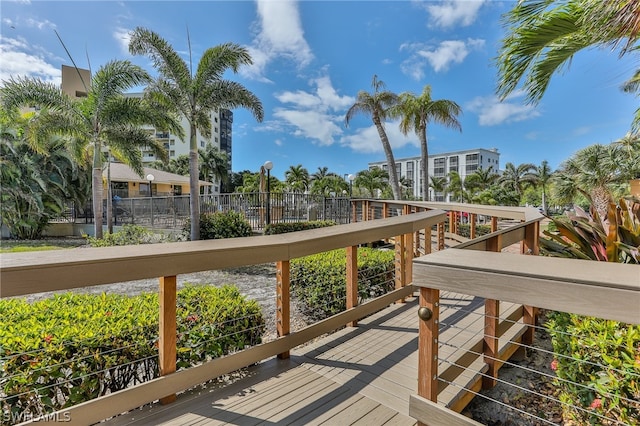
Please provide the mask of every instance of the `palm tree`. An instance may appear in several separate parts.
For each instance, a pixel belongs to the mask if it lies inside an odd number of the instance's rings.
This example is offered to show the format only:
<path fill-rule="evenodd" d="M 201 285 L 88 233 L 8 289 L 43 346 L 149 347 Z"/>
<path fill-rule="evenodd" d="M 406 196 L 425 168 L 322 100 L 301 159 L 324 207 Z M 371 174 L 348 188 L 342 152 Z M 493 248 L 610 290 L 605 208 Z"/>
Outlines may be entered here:
<path fill-rule="evenodd" d="M 293 192 L 303 193 L 308 190 L 310 182 L 310 178 L 308 170 L 300 164 L 296 166 L 290 166 L 288 170 L 285 173 L 285 179 L 288 185 Z"/>
<path fill-rule="evenodd" d="M 464 181 L 459 173 L 455 171 L 450 171 L 448 174 L 448 179 L 447 188 L 449 192 L 453 197 L 455 199 L 460 202 L 464 202 L 466 197 L 464 185 Z"/>
<path fill-rule="evenodd" d="M 634 133 L 627 133 L 624 137 L 612 143 L 619 148 L 619 152 L 621 172 L 623 173 L 626 179 L 636 179 L 640 178 L 640 134 Z"/>
<path fill-rule="evenodd" d="M 446 177 L 439 177 L 431 176 L 430 178 L 430 182 L 429 186 L 433 189 L 434 193 L 440 193 L 444 194 L 447 189 L 448 181 Z"/>
<path fill-rule="evenodd" d="M 574 55 L 580 51 L 592 47 L 608 47 L 616 50 L 621 44 L 620 57 L 635 50 L 636 42 L 640 35 L 640 4 L 636 1 L 524 0 L 518 2 L 514 8 L 504 16 L 504 23 L 509 33 L 502 41 L 497 60 L 498 72 L 498 83 L 497 92 L 503 99 L 517 88 L 518 83 L 522 81 L 529 101 L 536 104 L 542 97 L 552 76 L 570 62 Z M 632 128 L 637 131 L 640 124 L 640 109 L 637 109 Z M 634 91 L 639 86 L 625 85 L 627 90 Z M 638 76 L 637 71 L 630 82 Z"/>
<path fill-rule="evenodd" d="M 552 175 L 551 169 L 549 165 L 547 160 L 543 160 L 541 164 L 532 172 L 534 176 L 536 185 L 541 186 L 542 192 L 542 208 L 545 215 L 548 214 L 547 197 L 547 187 L 551 179 Z"/>
<path fill-rule="evenodd" d="M 619 157 L 618 147 L 614 145 L 608 145 L 594 144 L 576 152 L 571 158 L 562 164 L 558 174 L 558 178 L 554 179 L 557 183 L 556 190 L 563 191 L 558 194 L 563 199 L 567 199 L 579 192 L 586 194 L 591 198 L 594 206 L 601 218 L 606 218 L 608 206 L 612 199 L 612 187 L 621 180 L 618 161 Z"/>
<path fill-rule="evenodd" d="M 222 44 L 205 50 L 194 73 L 191 62 L 187 64 L 170 44 L 153 31 L 138 26 L 131 34 L 129 49 L 132 54 L 144 55 L 150 58 L 160 75 L 148 88 L 148 91 L 167 101 L 180 112 L 189 123 L 190 207 L 190 240 L 199 240 L 199 182 L 197 130 L 207 139 L 211 136 L 210 112 L 223 108 L 230 109 L 241 107 L 249 109 L 258 121 L 262 121 L 264 114 L 262 104 L 256 96 L 241 84 L 223 78 L 226 71 L 230 70 L 236 73 L 241 66 L 252 64 L 252 59 L 246 48 L 232 43 Z M 191 58 L 190 45 L 189 52 Z"/>
<path fill-rule="evenodd" d="M 419 139 L 421 148 L 421 160 L 422 166 L 421 171 L 422 175 L 421 178 L 422 182 L 428 182 L 429 173 L 428 166 L 428 150 L 427 127 L 430 122 L 434 122 L 439 123 L 451 128 L 462 130 L 457 117 L 462 111 L 460 106 L 456 103 L 452 101 L 444 99 L 438 100 L 433 100 L 431 96 L 431 86 L 426 84 L 420 96 L 407 92 L 400 94 L 398 105 L 391 110 L 392 115 L 401 117 L 400 128 L 403 134 L 407 134 L 411 131 L 415 132 Z M 428 185 L 422 185 L 422 197 L 424 201 L 429 201 L 429 196 Z"/>
<path fill-rule="evenodd" d="M 389 91 L 384 90 L 385 84 L 374 75 L 372 81 L 373 93 L 362 91 L 358 92 L 356 101 L 348 110 L 345 117 L 345 125 L 348 126 L 352 118 L 358 113 L 370 115 L 377 130 L 385 153 L 389 175 L 389 179 L 394 199 L 399 200 L 401 196 L 395 161 L 389 140 L 384 127 L 384 122 L 386 119 L 390 108 L 397 104 L 398 99 L 397 95 Z"/>
<path fill-rule="evenodd" d="M 354 181 L 354 185 L 359 188 L 365 188 L 369 193 L 372 199 L 376 197 L 376 190 L 382 190 L 387 184 L 389 177 L 388 171 L 375 167 L 369 170 L 364 170 L 357 173 Z"/>
<path fill-rule="evenodd" d="M 204 150 L 200 149 L 199 151 L 199 157 L 200 173 L 199 178 L 208 181 L 212 181 L 219 180 L 223 184 L 229 181 L 228 170 L 228 161 L 227 154 L 221 151 L 216 147 L 208 143 Z"/>
<path fill-rule="evenodd" d="M 69 135 L 69 150 L 78 161 L 89 160 L 92 166 L 92 186 L 94 225 L 95 238 L 102 238 L 103 194 L 103 177 L 104 149 L 108 148 L 111 155 L 130 166 L 142 177 L 143 173 L 141 147 L 150 148 L 160 158 L 166 158 L 166 150 L 153 136 L 143 129 L 143 125 L 152 125 L 169 130 L 178 135 L 182 135 L 182 129 L 170 109 L 154 100 L 123 96 L 125 91 L 150 81 L 150 77 L 144 70 L 128 61 L 111 61 L 101 67 L 89 83 L 86 98 L 72 99 L 55 85 L 35 78 L 18 78 L 3 82 L 1 96 L 4 107 L 9 110 L 21 106 L 39 106 L 42 110 L 35 116 L 27 139 L 36 150 L 51 135 Z"/>
<path fill-rule="evenodd" d="M 521 197 L 525 188 L 530 185 L 534 185 L 536 178 L 533 172 L 536 168 L 535 164 L 528 163 L 524 163 L 517 166 L 510 162 L 505 165 L 505 169 L 498 181 L 505 189 L 513 191 Z"/>

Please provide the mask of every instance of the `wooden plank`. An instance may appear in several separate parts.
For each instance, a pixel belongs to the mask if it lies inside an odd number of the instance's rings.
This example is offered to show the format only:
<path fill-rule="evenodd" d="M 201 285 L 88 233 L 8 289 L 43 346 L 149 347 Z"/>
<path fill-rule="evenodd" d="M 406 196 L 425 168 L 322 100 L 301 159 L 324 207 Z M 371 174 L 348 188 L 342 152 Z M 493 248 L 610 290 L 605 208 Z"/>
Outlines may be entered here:
<path fill-rule="evenodd" d="M 431 318 L 424 318 L 419 321 L 418 368 L 418 394 L 423 397 L 435 402 L 437 399 L 438 387 L 437 383 L 438 367 L 438 350 L 439 328 L 439 290 L 424 288 L 420 288 L 420 307 L 429 311 Z"/>
<path fill-rule="evenodd" d="M 177 326 L 176 313 L 177 287 L 177 276 L 160 277 L 159 288 L 159 367 L 161 376 L 166 376 L 176 371 Z M 162 404 L 168 404 L 176 401 L 176 396 L 174 392 L 159 399 Z"/>
<path fill-rule="evenodd" d="M 287 260 L 276 262 L 276 325 L 278 337 L 282 337 L 290 334 L 290 262 Z M 289 357 L 289 351 L 285 351 L 278 354 L 278 358 L 285 359 Z"/>
<path fill-rule="evenodd" d="M 496 363 L 496 359 L 498 355 L 499 345 L 498 330 L 500 310 L 500 301 L 493 299 L 487 299 L 485 302 L 484 341 L 483 347 L 484 361 L 488 367 L 487 375 L 483 376 L 482 385 L 483 389 L 490 389 L 494 387 L 497 382 L 498 370 Z"/>
<path fill-rule="evenodd" d="M 495 253 L 453 249 L 418 258 L 414 262 L 414 285 L 431 287 L 544 308 L 636 324 L 640 323 L 640 274 L 636 265 L 534 256 L 524 256 L 506 253 Z"/>
<path fill-rule="evenodd" d="M 417 395 L 412 395 L 409 402 L 410 412 L 410 416 L 417 419 L 421 424 L 439 426 L 443 425 L 452 426 L 482 426 L 480 423 L 447 409 L 443 406 L 421 397 Z"/>
<path fill-rule="evenodd" d="M 334 249 L 357 245 L 361 243 L 413 232 L 435 224 L 444 216 L 444 212 L 433 210 L 414 214 L 367 222 L 361 222 L 278 235 L 258 236 L 240 238 L 112 247 L 92 248 L 76 251 L 71 258 L 66 252 L 55 251 L 41 252 L 35 259 L 32 253 L 12 253 L 0 255 L 0 274 L 2 278 L 0 297 L 17 296 L 49 291 L 64 290 L 80 287 L 164 276 L 171 276 L 187 273 L 280 261 Z"/>

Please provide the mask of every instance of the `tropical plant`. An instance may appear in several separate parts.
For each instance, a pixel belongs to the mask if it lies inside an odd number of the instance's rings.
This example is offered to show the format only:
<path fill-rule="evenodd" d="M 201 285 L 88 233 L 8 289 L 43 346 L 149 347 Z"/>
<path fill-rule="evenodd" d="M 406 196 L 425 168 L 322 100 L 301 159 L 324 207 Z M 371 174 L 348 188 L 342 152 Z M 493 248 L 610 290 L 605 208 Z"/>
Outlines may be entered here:
<path fill-rule="evenodd" d="M 402 198 L 399 186 L 399 180 L 396 169 L 396 164 L 392 150 L 384 125 L 386 119 L 390 108 L 397 104 L 398 100 L 398 96 L 390 91 L 385 90 L 385 84 L 374 75 L 372 81 L 373 93 L 362 91 L 358 91 L 356 102 L 350 107 L 345 116 L 345 125 L 348 126 L 353 117 L 359 113 L 370 115 L 379 135 L 382 144 L 386 159 L 389 177 L 389 183 L 391 187 L 394 199 L 398 200 Z"/>
<path fill-rule="evenodd" d="M 123 96 L 125 91 L 150 81 L 150 77 L 144 70 L 128 61 L 110 61 L 99 69 L 90 82 L 84 82 L 87 86 L 87 98 L 74 99 L 62 92 L 58 86 L 35 78 L 12 78 L 8 81 L 4 81 L 0 97 L 5 108 L 10 110 L 22 106 L 37 106 L 42 109 L 34 116 L 27 139 L 36 150 L 41 149 L 51 135 L 68 135 L 68 151 L 80 162 L 89 161 L 92 168 L 92 186 L 94 225 L 94 235 L 99 239 L 103 233 L 103 177 L 104 149 L 108 148 L 111 155 L 130 166 L 142 177 L 143 172 L 141 147 L 151 148 L 158 157 L 166 158 L 166 149 L 142 127 L 150 124 L 160 128 L 165 128 L 178 135 L 183 133 L 180 124 L 167 107 L 156 100 Z"/>
<path fill-rule="evenodd" d="M 575 54 L 582 50 L 593 47 L 607 47 L 613 50 L 620 48 L 619 52 L 620 56 L 636 51 L 636 42 L 640 34 L 640 23 L 638 5 L 637 1 L 536 0 L 523 0 L 516 3 L 513 9 L 503 17 L 507 35 L 502 41 L 497 60 L 498 72 L 498 94 L 503 99 L 515 90 L 521 81 L 529 102 L 536 103 L 541 99 L 553 75 L 568 65 Z M 628 91 L 638 91 L 638 70 L 624 88 Z M 640 109 L 637 109 L 632 126 L 634 132 L 640 129 Z"/>
<path fill-rule="evenodd" d="M 535 185 L 536 177 L 533 172 L 536 168 L 535 164 L 528 163 L 524 163 L 517 166 L 510 162 L 508 162 L 505 166 L 503 173 L 499 179 L 499 183 L 508 190 L 516 192 L 518 196 L 522 196 L 524 189 L 528 186 Z"/>
<path fill-rule="evenodd" d="M 30 119 L 14 117 L 14 122 L 4 120 L 0 125 L 0 185 L 2 189 L 0 196 L 0 217 L 3 224 L 7 226 L 12 237 L 20 239 L 32 239 L 39 238 L 52 219 L 62 213 L 68 202 L 84 203 L 87 198 L 90 179 L 87 172 L 76 165 L 67 148 L 65 140 L 58 136 L 52 136 L 41 145 L 41 151 L 37 153 L 24 137 L 25 129 L 29 129 Z"/>
<path fill-rule="evenodd" d="M 552 172 L 547 160 L 543 160 L 541 164 L 534 169 L 533 173 L 535 184 L 542 189 L 542 208 L 544 214 L 548 214 L 548 210 L 547 189 L 549 184 L 552 177 Z"/>
<path fill-rule="evenodd" d="M 417 135 L 420 142 L 421 152 L 421 182 L 428 182 L 429 173 L 428 166 L 428 148 L 427 129 L 430 122 L 435 122 L 457 130 L 462 130 L 461 125 L 457 118 L 462 111 L 461 107 L 453 101 L 444 99 L 437 100 L 433 100 L 431 94 L 431 85 L 426 85 L 423 89 L 422 94 L 418 96 L 410 92 L 405 92 L 399 95 L 398 104 L 390 110 L 390 115 L 400 117 L 400 129 L 405 135 L 412 131 Z M 429 201 L 429 194 L 428 185 L 422 185 L 422 197 L 424 201 Z"/>
<path fill-rule="evenodd" d="M 178 109 L 189 124 L 190 206 L 191 240 L 198 240 L 200 212 L 199 205 L 199 181 L 197 130 L 206 138 L 211 137 L 211 125 L 210 114 L 222 108 L 232 109 L 238 107 L 248 108 L 258 121 L 262 121 L 264 113 L 260 100 L 251 92 L 241 84 L 223 78 L 226 71 L 230 70 L 236 73 L 242 65 L 252 65 L 251 56 L 246 48 L 232 43 L 222 44 L 205 50 L 194 73 L 191 62 L 187 64 L 169 43 L 154 32 L 138 26 L 131 34 L 129 49 L 132 54 L 145 55 L 151 59 L 155 68 L 159 71 L 159 77 L 147 87 L 147 91 Z M 189 51 L 191 59 L 191 45 Z"/>
<path fill-rule="evenodd" d="M 354 185 L 359 188 L 364 188 L 368 191 L 371 198 L 376 198 L 376 190 L 383 190 L 388 184 L 389 175 L 388 172 L 377 167 L 368 170 L 364 170 L 357 173 L 354 181 Z"/>
<path fill-rule="evenodd" d="M 222 152 L 216 147 L 211 144 L 207 144 L 205 148 L 198 151 L 199 155 L 199 165 L 200 173 L 199 178 L 206 181 L 212 182 L 218 180 L 223 184 L 227 183 L 229 181 L 228 168 L 228 158 L 226 153 Z"/>
<path fill-rule="evenodd" d="M 640 178 L 640 135 L 638 134 L 627 133 L 626 135 L 612 144 L 613 145 L 618 148 L 618 156 L 619 166 L 624 179 L 636 179 Z"/>
<path fill-rule="evenodd" d="M 436 194 L 444 194 L 444 195 L 446 199 L 446 193 L 448 185 L 448 178 L 443 176 L 441 177 L 430 176 L 430 182 L 429 187 L 431 187 Z"/>
<path fill-rule="evenodd" d="M 608 206 L 611 201 L 615 185 L 620 182 L 621 175 L 619 168 L 620 163 L 619 146 L 595 144 L 580 150 L 561 165 L 554 181 L 557 183 L 555 187 L 559 198 L 563 200 L 572 200 L 579 193 L 588 194 L 600 217 L 606 217 Z"/>
<path fill-rule="evenodd" d="M 304 193 L 309 189 L 310 179 L 309 173 L 307 169 L 302 166 L 302 164 L 298 164 L 297 166 L 290 166 L 288 170 L 285 173 L 285 180 L 289 188 L 295 193 Z"/>

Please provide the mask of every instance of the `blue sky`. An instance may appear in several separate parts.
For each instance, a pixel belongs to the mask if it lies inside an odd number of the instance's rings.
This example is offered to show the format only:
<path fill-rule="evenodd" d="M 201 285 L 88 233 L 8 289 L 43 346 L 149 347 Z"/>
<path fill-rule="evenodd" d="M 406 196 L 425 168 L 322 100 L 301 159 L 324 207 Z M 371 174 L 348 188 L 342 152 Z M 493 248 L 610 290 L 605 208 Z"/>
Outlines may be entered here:
<path fill-rule="evenodd" d="M 27 74 L 59 83 L 61 65 L 70 63 L 53 30 L 57 30 L 78 66 L 95 70 L 110 59 L 129 59 L 154 73 L 148 60 L 127 54 L 128 32 L 139 25 L 156 31 L 185 56 L 187 51 L 187 27 L 190 34 L 195 63 L 206 48 L 229 41 L 248 47 L 255 64 L 228 78 L 241 82 L 263 101 L 265 120 L 258 124 L 247 111 L 234 110 L 233 170 L 257 170 L 268 159 L 274 163 L 273 174 L 281 178 L 290 165 L 302 164 L 312 173 L 324 165 L 337 174 L 353 173 L 366 168 L 368 163 L 385 159 L 379 139 L 369 117 L 356 117 L 347 129 L 344 125 L 344 113 L 352 105 L 359 90 L 371 91 L 372 75 L 377 74 L 390 91 L 420 93 L 425 85 L 431 85 L 433 98 L 454 100 L 463 108 L 461 133 L 433 123 L 428 130 L 430 153 L 476 148 L 499 148 L 501 164 L 548 161 L 554 169 L 579 148 L 595 143 L 610 143 L 627 133 L 638 99 L 618 89 L 625 79 L 630 77 L 637 65 L 629 58 L 619 59 L 617 53 L 599 49 L 579 53 L 565 72 L 554 77 L 541 103 L 536 106 L 524 105 L 522 93 L 516 93 L 500 104 L 495 96 L 497 72 L 493 62 L 504 31 L 499 19 L 515 2 L 479 1 L 279 1 L 9 1 L 1 0 L 0 79 Z M 402 136 L 395 121 L 385 124 L 396 158 L 420 155 L 416 136 Z"/>

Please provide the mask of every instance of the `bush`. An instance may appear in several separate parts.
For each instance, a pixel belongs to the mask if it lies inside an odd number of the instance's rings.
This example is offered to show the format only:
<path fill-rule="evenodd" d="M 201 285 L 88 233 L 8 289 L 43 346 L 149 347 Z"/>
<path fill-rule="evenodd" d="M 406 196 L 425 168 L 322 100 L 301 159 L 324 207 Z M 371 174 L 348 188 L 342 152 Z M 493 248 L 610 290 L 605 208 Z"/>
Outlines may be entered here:
<path fill-rule="evenodd" d="M 302 305 L 305 317 L 311 321 L 317 321 L 329 317 L 346 309 L 346 251 L 341 249 L 331 251 L 292 260 L 290 267 L 291 290 L 293 294 Z M 393 251 L 367 248 L 358 248 L 358 295 L 360 300 L 376 297 L 386 293 L 394 288 L 394 274 L 395 268 Z"/>
<path fill-rule="evenodd" d="M 1 406 L 3 419 L 29 418 L 73 405 L 158 377 L 158 294 L 144 294 L 132 297 L 113 294 L 92 295 L 68 293 L 31 304 L 21 299 L 0 299 L 0 314 L 4 325 L 0 330 L 0 347 L 3 351 L 0 366 L 0 379 L 4 399 Z M 187 367 L 260 342 L 264 329 L 264 321 L 259 305 L 254 301 L 246 300 L 235 287 L 188 286 L 178 292 L 177 305 L 177 368 Z"/>
<path fill-rule="evenodd" d="M 458 231 L 458 235 L 463 237 L 470 238 L 470 224 L 463 224 L 459 223 L 457 226 Z M 491 233 L 491 225 L 476 225 L 476 238 Z M 448 228 L 448 221 L 446 226 Z"/>
<path fill-rule="evenodd" d="M 265 227 L 264 235 L 273 235 L 306 230 L 332 226 L 336 225 L 336 221 L 325 220 L 327 221 L 308 221 L 302 222 L 280 223 L 270 224 Z"/>
<path fill-rule="evenodd" d="M 552 337 L 554 353 L 561 355 L 551 364 L 556 371 L 560 393 L 560 399 L 564 404 L 565 421 L 570 419 L 580 424 L 608 424 L 603 417 L 611 418 L 623 424 L 640 424 L 640 326 L 634 326 L 611 321 L 565 313 L 551 313 L 547 325 Z"/>
<path fill-rule="evenodd" d="M 151 243 L 154 239 L 154 234 L 141 226 L 128 224 L 129 225 L 123 225 L 122 230 L 111 234 L 107 233 L 102 239 L 95 238 L 91 236 L 85 236 L 89 244 L 93 247 L 107 247 L 112 246 L 135 245 Z"/>
<path fill-rule="evenodd" d="M 243 214 L 233 211 L 226 212 L 204 213 L 200 215 L 200 237 L 202 240 L 231 238 L 252 236 L 252 225 L 247 221 Z M 183 234 L 190 240 L 190 220 L 187 220 L 183 228 Z"/>

